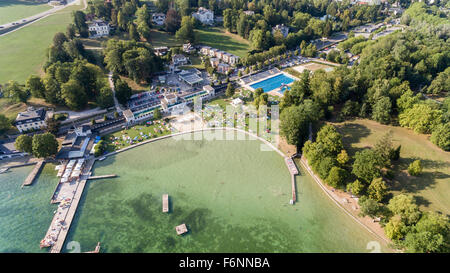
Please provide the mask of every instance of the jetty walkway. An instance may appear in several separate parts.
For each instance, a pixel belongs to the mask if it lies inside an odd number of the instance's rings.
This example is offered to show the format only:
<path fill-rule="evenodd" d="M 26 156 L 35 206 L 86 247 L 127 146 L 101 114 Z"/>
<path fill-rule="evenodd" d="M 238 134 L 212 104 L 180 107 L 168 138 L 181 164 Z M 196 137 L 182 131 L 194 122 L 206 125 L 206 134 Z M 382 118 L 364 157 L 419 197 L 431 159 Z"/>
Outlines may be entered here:
<path fill-rule="evenodd" d="M 63 246 L 70 227 L 75 214 L 85 186 L 88 177 L 91 169 L 95 161 L 95 158 L 89 158 L 87 162 L 79 179 L 74 184 L 70 183 L 64 183 L 71 187 L 71 191 L 73 188 L 74 190 L 70 192 L 73 194 L 71 198 L 66 195 L 64 196 L 65 198 L 59 204 L 46 235 L 43 241 L 46 240 L 43 244 L 42 240 L 40 245 L 45 247 L 48 242 L 53 242 L 49 245 L 51 245 L 50 253 L 57 253 L 61 252 Z M 64 194 L 67 194 L 67 191 L 64 191 Z"/>
<path fill-rule="evenodd" d="M 43 166 L 45 162 L 43 161 L 45 160 L 41 160 L 37 162 L 34 168 L 25 180 L 23 184 L 22 183 L 22 187 L 31 185 L 35 179 L 39 174 L 42 169 Z"/>

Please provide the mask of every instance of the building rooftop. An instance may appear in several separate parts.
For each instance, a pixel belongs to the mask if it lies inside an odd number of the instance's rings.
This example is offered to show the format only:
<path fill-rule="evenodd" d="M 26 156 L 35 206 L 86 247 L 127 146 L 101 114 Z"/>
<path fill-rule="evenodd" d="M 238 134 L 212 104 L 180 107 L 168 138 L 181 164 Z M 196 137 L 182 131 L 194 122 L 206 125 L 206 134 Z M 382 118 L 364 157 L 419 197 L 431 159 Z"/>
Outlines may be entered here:
<path fill-rule="evenodd" d="M 15 124 L 21 124 L 45 120 L 46 114 L 46 110 L 42 108 L 36 109 L 34 109 L 30 107 L 27 111 L 23 112 L 20 112 L 17 116 L 16 121 L 15 119 Z"/>

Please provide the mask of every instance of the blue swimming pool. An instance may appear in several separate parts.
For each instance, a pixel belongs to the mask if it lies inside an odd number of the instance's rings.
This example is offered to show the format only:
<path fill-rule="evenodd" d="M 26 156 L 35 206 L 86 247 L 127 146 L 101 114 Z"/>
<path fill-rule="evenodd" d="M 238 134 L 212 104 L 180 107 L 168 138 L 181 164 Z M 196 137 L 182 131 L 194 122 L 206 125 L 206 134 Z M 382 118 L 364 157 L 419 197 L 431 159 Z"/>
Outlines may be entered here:
<path fill-rule="evenodd" d="M 294 79 L 285 75 L 285 74 L 282 73 L 280 74 L 272 77 L 259 82 L 251 85 L 249 86 L 255 89 L 260 88 L 262 88 L 264 92 L 268 92 L 278 88 L 284 84 L 288 84 L 293 83 Z"/>

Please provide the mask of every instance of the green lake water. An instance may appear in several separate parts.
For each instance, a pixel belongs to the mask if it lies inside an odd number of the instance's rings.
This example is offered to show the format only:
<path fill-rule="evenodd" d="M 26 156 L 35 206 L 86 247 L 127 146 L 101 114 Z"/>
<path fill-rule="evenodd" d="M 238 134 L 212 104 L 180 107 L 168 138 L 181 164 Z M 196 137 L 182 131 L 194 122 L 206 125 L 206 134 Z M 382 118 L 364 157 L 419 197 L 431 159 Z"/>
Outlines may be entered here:
<path fill-rule="evenodd" d="M 118 174 L 117 178 L 88 182 L 64 247 L 68 253 L 67 244 L 72 241 L 79 242 L 82 252 L 93 250 L 97 242 L 101 242 L 103 252 L 370 252 L 366 248 L 368 242 L 377 240 L 374 236 L 347 215 L 330 200 L 313 180 L 301 169 L 301 175 L 297 177 L 298 201 L 295 205 L 288 205 L 291 198 L 291 186 L 289 173 L 282 157 L 274 151 L 260 151 L 260 142 L 256 140 L 246 141 L 178 141 L 170 138 L 138 147 L 95 163 L 94 174 Z M 46 204 L 42 204 L 32 219 L 21 219 L 27 223 L 37 221 L 31 232 L 37 233 L 19 245 L 36 244 L 45 232 L 50 221 L 51 211 Z M 170 197 L 170 213 L 162 213 L 162 196 L 166 192 Z M 182 236 L 176 235 L 175 226 L 185 222 L 190 232 Z M 37 206 L 24 198 L 15 202 L 24 208 Z M 40 178 L 36 191 L 44 191 L 45 183 Z M 7 215 L 17 228 L 22 225 L 11 216 Z M 5 232 L 1 229 L 1 240 L 5 240 Z M 51 194 L 50 190 L 46 195 L 46 203 Z M 12 211 L 19 210 L 10 204 Z M 2 221 L 0 229 L 6 225 Z M 13 231 L 12 226 L 6 229 Z"/>
<path fill-rule="evenodd" d="M 42 251 L 39 247 L 39 242 L 45 235 L 53 216 L 53 211 L 58 207 L 50 204 L 50 198 L 57 184 L 56 172 L 53 164 L 47 164 L 33 185 L 21 188 L 22 183 L 35 166 L 30 166 L 12 169 L 8 172 L 0 175 L 0 252 L 46 252 L 45 248 Z"/>

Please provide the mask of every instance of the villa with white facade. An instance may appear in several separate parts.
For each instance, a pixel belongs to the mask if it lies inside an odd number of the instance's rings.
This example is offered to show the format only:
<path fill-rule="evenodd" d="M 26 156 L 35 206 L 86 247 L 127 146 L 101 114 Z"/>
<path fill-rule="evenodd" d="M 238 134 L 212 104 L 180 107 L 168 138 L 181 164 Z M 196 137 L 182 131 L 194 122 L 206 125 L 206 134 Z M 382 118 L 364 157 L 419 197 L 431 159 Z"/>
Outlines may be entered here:
<path fill-rule="evenodd" d="M 36 110 L 32 107 L 30 107 L 24 112 L 20 112 L 17 116 L 14 125 L 21 133 L 26 132 L 32 130 L 38 130 L 47 126 L 46 121 L 47 116 L 47 112 L 44 108 L 40 108 Z"/>
<path fill-rule="evenodd" d="M 89 34 L 89 35 L 91 38 L 100 37 L 109 36 L 110 30 L 110 28 L 109 23 L 107 23 L 102 20 L 94 20 L 92 23 L 88 24 Z"/>
<path fill-rule="evenodd" d="M 214 23 L 214 15 L 213 11 L 207 9 L 202 7 L 200 7 L 197 12 L 193 13 L 192 16 L 204 24 L 206 24 L 210 25 Z"/>

